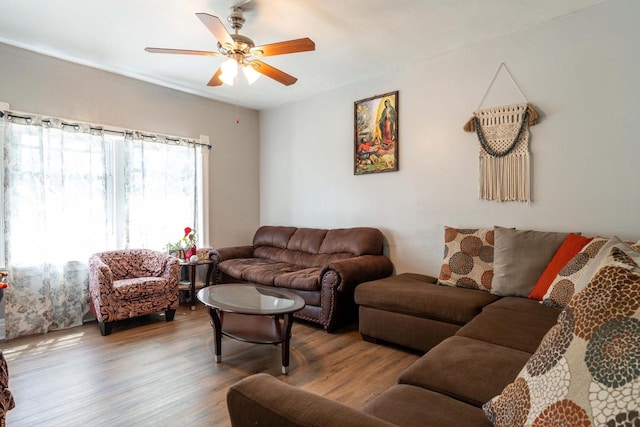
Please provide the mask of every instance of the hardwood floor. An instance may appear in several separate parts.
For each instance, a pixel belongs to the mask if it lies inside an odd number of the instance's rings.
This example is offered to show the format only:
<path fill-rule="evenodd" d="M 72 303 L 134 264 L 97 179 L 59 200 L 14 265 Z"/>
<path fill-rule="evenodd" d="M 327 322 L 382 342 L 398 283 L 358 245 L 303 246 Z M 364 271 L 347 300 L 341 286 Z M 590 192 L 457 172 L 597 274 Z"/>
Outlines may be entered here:
<path fill-rule="evenodd" d="M 102 338 L 96 323 L 89 323 L 77 328 L 5 341 L 0 344 L 9 366 L 11 389 L 17 406 L 7 414 L 7 426 L 144 426 L 167 425 L 196 426 L 230 426 L 226 405 L 226 393 L 229 386 L 251 374 L 265 372 L 295 386 L 359 408 L 393 384 L 400 372 L 418 358 L 419 354 L 408 350 L 363 342 L 355 325 L 329 335 L 318 327 L 296 320 L 293 327 L 289 376 L 281 374 L 281 346 L 248 344 L 224 337 L 222 345 L 222 364 L 214 363 L 213 336 L 206 309 L 200 304 L 194 312 L 187 307 L 179 307 L 173 322 L 166 322 L 161 314 L 116 323 L 112 335 Z"/>

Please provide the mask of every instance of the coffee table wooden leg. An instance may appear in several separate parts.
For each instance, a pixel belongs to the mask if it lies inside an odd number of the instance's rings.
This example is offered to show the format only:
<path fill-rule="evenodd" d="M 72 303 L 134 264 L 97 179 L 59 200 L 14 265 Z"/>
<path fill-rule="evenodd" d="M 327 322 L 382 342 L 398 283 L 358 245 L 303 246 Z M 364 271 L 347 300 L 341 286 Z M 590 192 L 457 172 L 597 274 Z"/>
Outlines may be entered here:
<path fill-rule="evenodd" d="M 282 333 L 282 373 L 286 375 L 288 373 L 290 354 L 290 345 L 291 333 L 293 322 L 293 314 L 289 313 L 284 315 L 284 321 L 281 333 Z"/>
<path fill-rule="evenodd" d="M 216 363 L 220 363 L 222 361 L 221 352 L 222 331 L 221 320 L 216 309 L 209 307 L 209 312 L 213 325 L 214 332 L 215 352 L 215 359 Z"/>

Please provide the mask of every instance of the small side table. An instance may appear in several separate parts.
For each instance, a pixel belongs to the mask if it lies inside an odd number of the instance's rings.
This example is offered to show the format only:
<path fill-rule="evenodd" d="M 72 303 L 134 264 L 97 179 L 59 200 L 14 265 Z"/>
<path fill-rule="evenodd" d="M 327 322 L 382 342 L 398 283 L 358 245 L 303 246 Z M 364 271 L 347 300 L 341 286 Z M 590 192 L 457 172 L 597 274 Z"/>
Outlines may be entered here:
<path fill-rule="evenodd" d="M 208 265 L 206 280 L 204 284 L 204 288 L 210 286 L 210 282 L 212 271 L 212 266 L 213 262 L 209 259 L 201 259 L 196 262 L 192 262 L 185 260 L 180 260 L 180 264 L 181 268 L 188 268 L 190 284 L 189 282 L 189 297 L 192 311 L 195 311 L 196 297 L 197 266 L 201 265 Z"/>

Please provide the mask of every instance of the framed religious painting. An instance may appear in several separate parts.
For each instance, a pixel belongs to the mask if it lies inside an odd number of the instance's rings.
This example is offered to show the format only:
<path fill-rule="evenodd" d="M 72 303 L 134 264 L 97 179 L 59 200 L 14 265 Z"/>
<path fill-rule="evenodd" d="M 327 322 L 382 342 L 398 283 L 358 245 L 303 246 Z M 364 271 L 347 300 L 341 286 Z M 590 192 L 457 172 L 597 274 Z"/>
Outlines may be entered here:
<path fill-rule="evenodd" d="M 388 93 L 357 101 L 354 104 L 354 174 L 357 175 L 382 172 L 398 171 L 398 148 L 399 144 L 398 131 L 399 118 L 398 99 L 398 91 Z"/>

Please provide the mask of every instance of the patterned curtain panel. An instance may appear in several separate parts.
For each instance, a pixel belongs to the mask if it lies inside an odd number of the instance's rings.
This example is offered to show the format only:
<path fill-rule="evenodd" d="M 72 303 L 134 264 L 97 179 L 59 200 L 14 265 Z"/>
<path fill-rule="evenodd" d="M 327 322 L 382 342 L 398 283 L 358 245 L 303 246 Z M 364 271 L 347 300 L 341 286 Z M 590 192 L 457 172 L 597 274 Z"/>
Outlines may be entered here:
<path fill-rule="evenodd" d="M 114 134 L 86 124 L 65 124 L 62 120 L 36 117 L 7 119 L 0 138 L 4 152 L 4 194 L 5 264 L 9 273 L 10 285 L 6 291 L 5 308 L 6 338 L 10 338 L 80 325 L 89 313 L 88 260 L 91 254 L 107 250 L 127 248 L 144 248 L 162 250 L 167 242 L 178 240 L 186 226 L 195 227 L 197 215 L 197 149 L 181 140 L 160 137 L 161 141 L 152 141 L 150 137 L 136 132 Z"/>
<path fill-rule="evenodd" d="M 30 124 L 7 123 L 5 127 L 4 149 L 5 255 L 10 278 L 10 286 L 7 290 L 5 310 L 6 338 L 81 325 L 84 314 L 88 311 L 88 272 L 86 263 L 90 254 L 109 245 L 109 222 L 107 216 L 107 195 L 108 187 L 107 158 L 108 142 L 102 136 L 71 127 L 67 130 L 64 126 L 49 121 L 44 123 L 34 122 Z"/>

